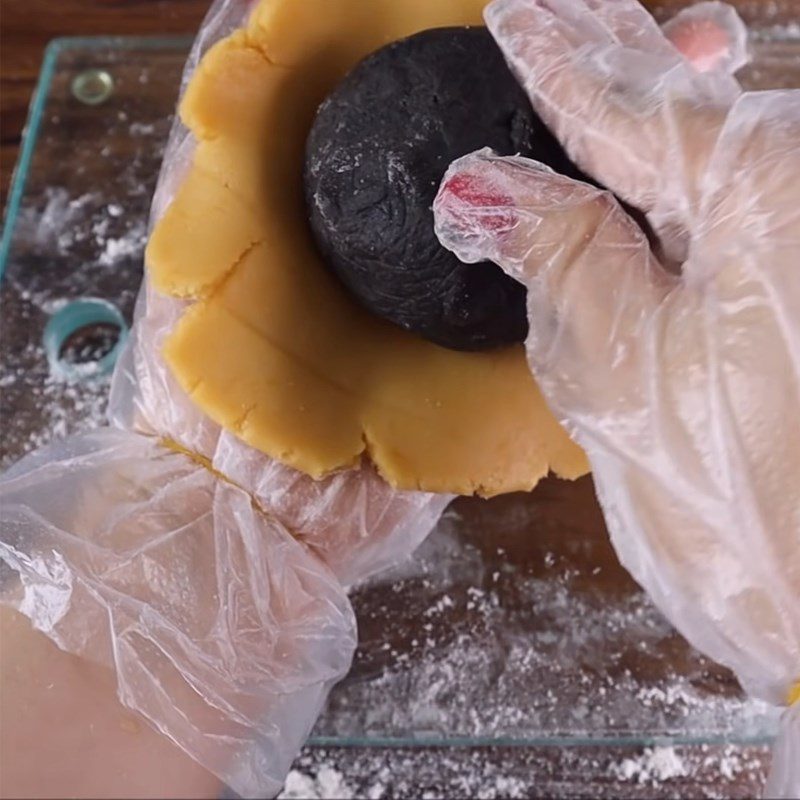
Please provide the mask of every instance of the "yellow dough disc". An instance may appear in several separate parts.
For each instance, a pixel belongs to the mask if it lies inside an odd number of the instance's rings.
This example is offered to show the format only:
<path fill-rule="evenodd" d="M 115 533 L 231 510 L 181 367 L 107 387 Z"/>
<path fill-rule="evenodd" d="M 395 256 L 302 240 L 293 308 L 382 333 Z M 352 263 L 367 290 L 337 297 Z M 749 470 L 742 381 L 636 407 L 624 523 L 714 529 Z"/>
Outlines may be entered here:
<path fill-rule="evenodd" d="M 586 459 L 549 412 L 527 368 L 523 346 L 476 354 L 447 350 L 370 315 L 350 298 L 317 255 L 306 220 L 302 178 L 304 143 L 318 105 L 345 74 L 367 54 L 389 42 L 435 26 L 480 24 L 484 0 L 261 0 L 245 28 L 217 44 L 205 55 L 186 92 L 180 114 L 199 142 L 190 171 L 148 245 L 147 264 L 155 288 L 166 294 L 195 300 L 166 343 L 165 357 L 178 382 L 207 415 L 250 445 L 316 478 L 357 463 L 366 451 L 386 480 L 396 487 L 487 496 L 531 488 L 550 470 L 571 479 L 588 471 Z"/>

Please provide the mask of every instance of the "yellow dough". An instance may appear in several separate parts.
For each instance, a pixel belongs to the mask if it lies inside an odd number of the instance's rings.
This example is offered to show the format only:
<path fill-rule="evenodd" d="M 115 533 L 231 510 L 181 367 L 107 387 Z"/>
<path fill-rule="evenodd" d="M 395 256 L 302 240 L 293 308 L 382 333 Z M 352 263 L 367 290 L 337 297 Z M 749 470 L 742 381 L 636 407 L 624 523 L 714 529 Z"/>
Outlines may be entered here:
<path fill-rule="evenodd" d="M 487 496 L 531 488 L 550 470 L 571 479 L 588 471 L 586 459 L 549 412 L 529 372 L 522 346 L 484 353 L 457 353 L 434 345 L 370 315 L 351 300 L 318 257 L 307 226 L 302 183 L 303 147 L 318 104 L 354 64 L 384 44 L 436 26 L 480 24 L 483 0 L 261 0 L 246 26 L 207 52 L 189 86 L 179 111 L 198 141 L 192 168 L 148 244 L 147 263 L 154 286 L 163 293 L 195 300 L 166 343 L 165 358 L 176 379 L 205 413 L 253 447 L 316 478 L 357 463 L 366 451 L 386 480 L 396 487 Z"/>

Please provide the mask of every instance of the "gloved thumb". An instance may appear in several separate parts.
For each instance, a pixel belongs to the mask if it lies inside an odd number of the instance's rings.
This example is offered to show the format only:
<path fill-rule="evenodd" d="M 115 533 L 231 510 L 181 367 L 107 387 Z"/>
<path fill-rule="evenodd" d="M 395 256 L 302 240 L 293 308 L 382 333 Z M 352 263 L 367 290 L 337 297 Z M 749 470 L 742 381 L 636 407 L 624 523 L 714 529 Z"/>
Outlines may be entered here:
<path fill-rule="evenodd" d="M 580 412 L 581 400 L 590 394 L 595 414 L 599 406 L 641 402 L 640 375 L 647 330 L 659 308 L 679 281 L 664 271 L 652 254 L 644 231 L 626 214 L 611 193 L 551 172 L 547 166 L 521 157 L 499 157 L 486 148 L 455 161 L 446 174 L 434 204 L 436 232 L 442 244 L 467 263 L 493 261 L 528 288 L 530 331 L 527 346 L 530 364 L 551 406 L 569 418 Z"/>

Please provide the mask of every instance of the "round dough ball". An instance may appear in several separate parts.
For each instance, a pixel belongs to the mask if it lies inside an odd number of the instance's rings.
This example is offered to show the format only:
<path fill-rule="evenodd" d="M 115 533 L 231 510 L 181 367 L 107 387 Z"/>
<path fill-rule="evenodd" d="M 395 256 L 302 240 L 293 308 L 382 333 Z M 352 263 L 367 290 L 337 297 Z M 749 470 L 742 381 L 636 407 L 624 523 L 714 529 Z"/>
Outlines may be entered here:
<path fill-rule="evenodd" d="M 492 264 L 465 264 L 440 245 L 434 233 L 432 204 L 445 171 L 453 160 L 486 146 L 503 155 L 521 154 L 542 161 L 557 171 L 576 176 L 580 174 L 532 108 L 487 29 L 477 28 L 434 28 L 393 43 L 373 53 L 356 66 L 321 105 L 306 144 L 305 191 L 312 232 L 325 261 L 360 302 L 373 313 L 444 347 L 466 351 L 494 348 L 525 340 L 528 329 L 525 288 Z"/>

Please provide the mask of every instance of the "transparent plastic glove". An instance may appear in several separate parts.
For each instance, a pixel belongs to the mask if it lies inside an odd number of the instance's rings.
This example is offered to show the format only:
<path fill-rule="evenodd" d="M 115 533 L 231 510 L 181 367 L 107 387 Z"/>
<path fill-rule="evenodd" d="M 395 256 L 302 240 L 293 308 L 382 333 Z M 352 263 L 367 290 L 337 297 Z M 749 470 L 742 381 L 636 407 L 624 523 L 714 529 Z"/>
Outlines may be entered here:
<path fill-rule="evenodd" d="M 611 536 L 621 560 L 691 644 L 736 672 L 747 691 L 782 706 L 800 677 L 800 286 L 796 276 L 800 237 L 800 91 L 744 94 L 723 70 L 699 73 L 669 43 L 635 0 L 496 0 L 486 10 L 486 21 L 533 100 L 581 167 L 622 197 L 648 211 L 655 228 L 686 253 L 681 276 L 666 272 L 651 252 L 646 237 L 610 193 L 561 177 L 536 162 L 479 152 L 456 162 L 447 173 L 434 208 L 439 239 L 466 262 L 493 260 L 528 287 L 530 330 L 527 348 L 530 365 L 551 407 L 588 453 Z M 771 796 L 800 795 L 797 710 L 784 718 L 781 746 L 777 748 Z"/>
<path fill-rule="evenodd" d="M 331 686 L 347 673 L 355 647 L 355 624 L 345 587 L 409 555 L 428 534 L 450 497 L 392 490 L 369 465 L 316 482 L 250 448 L 203 415 L 174 381 L 161 355 L 161 347 L 185 308 L 185 302 L 156 294 L 144 280 L 127 348 L 115 371 L 109 407 L 110 428 L 56 444 L 26 458 L 0 478 L 0 556 L 5 566 L 0 600 L 23 613 L 65 651 L 102 663 L 114 671 L 121 703 L 138 713 L 241 796 L 269 797 L 277 794 L 293 759 L 311 729 Z M 158 220 L 173 198 L 192 160 L 195 144 L 189 132 L 177 121 L 169 139 L 150 221 Z M 254 3 L 240 0 L 216 0 L 200 30 L 184 74 L 184 89 L 207 48 L 242 25 Z"/>
<path fill-rule="evenodd" d="M 238 792 L 253 796 L 276 795 L 297 751 L 309 733 L 331 686 L 348 670 L 355 644 L 355 620 L 345 592 L 334 575 L 278 522 L 261 514 L 248 495 L 185 456 L 161 447 L 155 440 L 121 431 L 97 431 L 52 446 L 19 462 L 5 474 L 0 491 L 3 526 L 2 558 L 19 579 L 5 584 L 3 600 L 17 608 L 63 650 L 115 669 L 122 704 L 137 711 Z"/>

